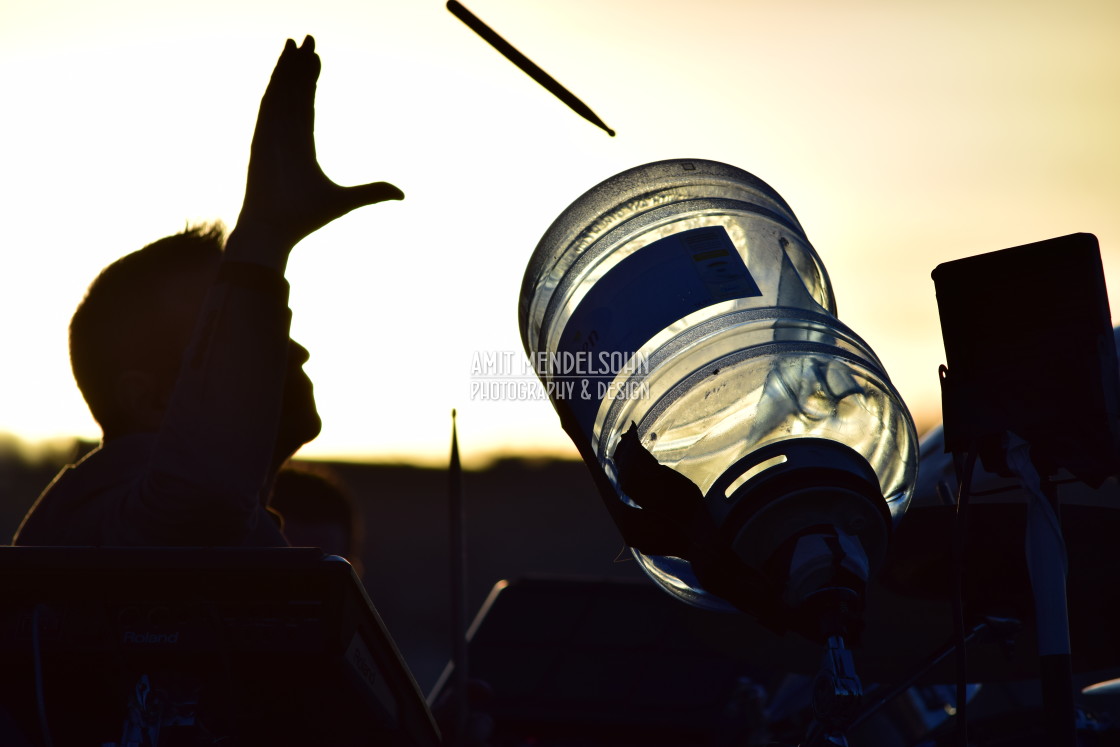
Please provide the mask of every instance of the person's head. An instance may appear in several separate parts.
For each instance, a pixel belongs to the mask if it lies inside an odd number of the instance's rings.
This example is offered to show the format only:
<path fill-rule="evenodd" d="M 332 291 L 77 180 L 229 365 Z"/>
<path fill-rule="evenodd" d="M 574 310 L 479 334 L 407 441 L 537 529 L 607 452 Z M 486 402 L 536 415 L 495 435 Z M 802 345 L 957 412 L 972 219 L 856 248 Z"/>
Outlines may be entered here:
<path fill-rule="evenodd" d="M 362 570 L 361 559 L 364 537 L 364 524 L 360 510 L 349 491 L 334 472 L 323 466 L 304 463 L 299 466 L 289 465 L 279 471 L 274 482 L 270 505 L 282 517 L 284 534 L 293 546 L 318 547 L 328 553 L 347 558 L 360 575 Z"/>
<path fill-rule="evenodd" d="M 191 227 L 178 234 L 163 238 L 110 264 L 93 281 L 70 322 L 70 356 L 74 377 L 106 441 L 131 433 L 154 432 L 160 426 L 204 300 L 216 276 L 225 243 L 224 226 L 216 223 Z M 293 342 L 290 347 L 279 448 L 291 448 L 285 456 L 317 435 L 319 424 L 311 386 L 300 366 L 307 360 L 307 351 Z"/>

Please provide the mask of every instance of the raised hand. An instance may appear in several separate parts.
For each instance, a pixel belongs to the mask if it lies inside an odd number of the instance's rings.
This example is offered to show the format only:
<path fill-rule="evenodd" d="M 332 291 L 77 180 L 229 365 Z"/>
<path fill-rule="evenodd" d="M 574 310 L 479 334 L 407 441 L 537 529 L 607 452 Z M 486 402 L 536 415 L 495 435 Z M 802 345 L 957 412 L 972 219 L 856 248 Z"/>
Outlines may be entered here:
<path fill-rule="evenodd" d="M 252 236 L 287 252 L 303 238 L 334 220 L 357 208 L 382 201 L 403 199 L 403 193 L 392 184 L 381 182 L 349 187 L 340 186 L 326 176 L 317 162 L 314 135 L 314 101 L 316 84 L 321 65 L 312 36 L 307 36 L 299 48 L 291 38 L 286 43 L 261 102 L 252 144 L 245 198 L 235 233 Z"/>

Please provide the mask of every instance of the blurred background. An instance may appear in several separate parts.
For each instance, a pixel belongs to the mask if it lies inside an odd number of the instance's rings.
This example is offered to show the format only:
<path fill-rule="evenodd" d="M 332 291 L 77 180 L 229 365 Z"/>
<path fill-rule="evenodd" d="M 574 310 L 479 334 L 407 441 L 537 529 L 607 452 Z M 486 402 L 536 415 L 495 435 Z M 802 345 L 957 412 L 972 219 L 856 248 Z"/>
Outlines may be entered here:
<path fill-rule="evenodd" d="M 522 272 L 538 238 L 568 203 L 602 179 L 639 163 L 678 157 L 717 159 L 746 169 L 770 183 L 791 204 L 833 278 L 841 319 L 872 345 L 922 427 L 938 419 L 937 366 L 943 359 L 930 271 L 939 262 L 1079 231 L 1099 236 L 1107 274 L 1115 275 L 1120 229 L 1120 5 L 1102 0 L 899 3 L 871 0 L 844 3 L 640 2 L 636 0 L 476 0 L 467 7 L 589 105 L 619 135 L 613 139 L 576 115 L 482 41 L 435 0 L 283 2 L 7 1 L 0 12 L 0 54 L 6 115 L 0 122 L 0 211 L 5 223 L 0 291 L 5 366 L 0 374 L 0 429 L 28 441 L 98 435 L 68 371 L 65 327 L 87 284 L 110 261 L 194 220 L 236 221 L 257 105 L 285 38 L 314 33 L 323 62 L 316 122 L 319 157 L 327 173 L 342 184 L 388 179 L 406 191 L 405 202 L 366 207 L 301 243 L 290 265 L 295 337 L 308 346 L 325 428 L 304 456 L 433 464 L 445 460 L 450 409 L 459 408 L 464 460 L 476 467 L 499 455 L 575 456 L 536 383 L 520 396 L 491 401 L 470 390 L 480 355 L 523 361 L 515 311 Z"/>

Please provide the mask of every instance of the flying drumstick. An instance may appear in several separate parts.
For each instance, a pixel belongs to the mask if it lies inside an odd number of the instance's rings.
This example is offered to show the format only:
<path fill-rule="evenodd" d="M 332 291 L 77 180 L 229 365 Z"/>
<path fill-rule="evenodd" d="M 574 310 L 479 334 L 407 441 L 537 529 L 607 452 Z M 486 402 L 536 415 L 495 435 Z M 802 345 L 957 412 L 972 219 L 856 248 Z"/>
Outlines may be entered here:
<path fill-rule="evenodd" d="M 448 0 L 447 9 L 503 55 L 582 117 L 599 127 L 613 137 L 617 134 L 605 124 L 590 108 L 543 70 L 510 44 L 456 0 Z"/>

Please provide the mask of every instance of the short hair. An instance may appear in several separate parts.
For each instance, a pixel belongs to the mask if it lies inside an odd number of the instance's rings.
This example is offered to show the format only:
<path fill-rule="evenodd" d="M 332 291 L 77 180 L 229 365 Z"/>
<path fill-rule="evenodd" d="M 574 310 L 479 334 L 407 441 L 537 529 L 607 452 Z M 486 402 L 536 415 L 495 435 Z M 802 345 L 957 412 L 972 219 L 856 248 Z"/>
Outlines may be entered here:
<path fill-rule="evenodd" d="M 175 279 L 216 266 L 225 245 L 225 227 L 220 221 L 187 227 L 183 232 L 156 241 L 115 261 L 100 272 L 91 284 L 71 320 L 69 330 L 69 351 L 74 378 L 93 416 L 107 435 L 123 427 L 115 392 L 118 376 L 126 370 L 136 369 L 160 373 L 177 370 L 186 342 L 176 338 L 173 319 L 164 303 L 172 291 Z"/>
<path fill-rule="evenodd" d="M 311 463 L 289 463 L 276 475 L 269 507 L 277 511 L 283 519 L 304 524 L 335 524 L 344 528 L 347 540 L 347 558 L 353 561 L 361 557 L 365 536 L 362 512 L 350 491 L 336 472 L 326 465 Z"/>

